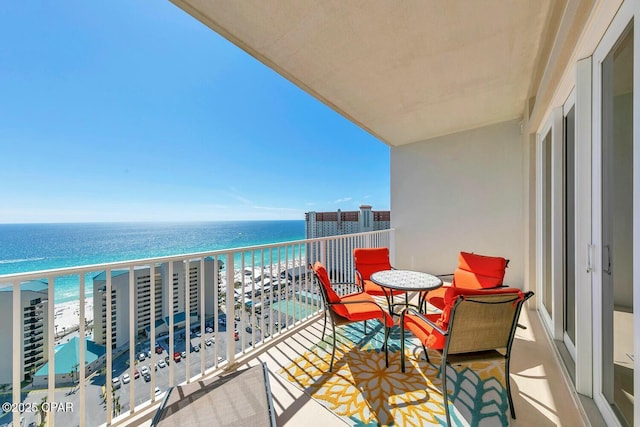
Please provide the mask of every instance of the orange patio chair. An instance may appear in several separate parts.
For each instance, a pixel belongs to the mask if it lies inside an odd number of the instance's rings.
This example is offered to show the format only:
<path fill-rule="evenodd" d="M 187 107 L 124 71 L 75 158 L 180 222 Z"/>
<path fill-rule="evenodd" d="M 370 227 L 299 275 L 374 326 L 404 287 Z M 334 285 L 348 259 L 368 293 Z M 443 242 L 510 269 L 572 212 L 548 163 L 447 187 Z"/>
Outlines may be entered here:
<path fill-rule="evenodd" d="M 505 274 L 505 270 L 508 266 L 509 260 L 501 257 L 488 256 L 465 252 L 460 252 L 458 266 L 453 274 L 438 275 L 438 277 L 454 276 L 451 283 L 433 291 L 429 291 L 426 297 L 426 301 L 440 310 L 444 309 L 445 304 L 444 300 L 444 296 L 450 286 L 465 289 L 489 289 L 503 286 L 503 282 Z"/>
<path fill-rule="evenodd" d="M 401 315 L 401 332 L 402 372 L 405 372 L 405 329 L 409 330 L 421 341 L 427 362 L 429 362 L 428 349 L 438 351 L 441 356 L 441 364 L 439 374 L 442 380 L 442 391 L 447 421 L 447 425 L 451 425 L 448 404 L 446 377 L 446 364 L 459 364 L 468 361 L 503 359 L 505 368 L 505 379 L 510 410 L 512 419 L 516 419 L 511 393 L 509 372 L 511 349 L 522 304 L 532 296 L 533 292 L 524 293 L 516 288 L 502 288 L 483 290 L 475 290 L 452 287 L 448 287 L 445 293 L 445 306 L 442 313 L 425 315 L 410 307 L 405 309 Z"/>
<path fill-rule="evenodd" d="M 392 269 L 389 257 L 389 249 L 385 247 L 379 248 L 358 248 L 354 249 L 354 262 L 356 278 L 356 283 L 366 293 L 373 296 L 383 296 L 387 299 L 388 307 L 391 309 L 393 302 L 393 296 L 402 294 L 406 292 L 396 290 L 384 289 L 370 280 L 370 276 L 375 272 Z"/>
<path fill-rule="evenodd" d="M 382 322 L 385 328 L 385 337 L 384 342 L 385 360 L 388 368 L 388 359 L 387 340 L 389 335 L 389 331 L 393 324 L 392 318 L 386 310 L 379 306 L 371 296 L 363 292 L 359 292 L 343 296 L 339 296 L 334 290 L 326 269 L 322 263 L 316 262 L 312 268 L 315 276 L 320 284 L 320 288 L 325 308 L 325 318 L 322 339 L 324 339 L 328 312 L 330 318 L 333 332 L 332 353 L 330 365 L 330 371 L 332 371 L 333 363 L 335 358 L 336 336 L 336 326 L 357 322 L 364 321 L 364 330 L 366 335 L 366 320 L 378 319 Z"/>

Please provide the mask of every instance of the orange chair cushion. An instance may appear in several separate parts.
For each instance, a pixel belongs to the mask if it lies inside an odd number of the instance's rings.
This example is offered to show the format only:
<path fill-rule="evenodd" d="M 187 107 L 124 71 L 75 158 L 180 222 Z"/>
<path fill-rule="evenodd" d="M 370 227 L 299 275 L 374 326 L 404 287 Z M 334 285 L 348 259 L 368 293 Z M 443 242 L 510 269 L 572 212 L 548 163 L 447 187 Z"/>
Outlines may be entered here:
<path fill-rule="evenodd" d="M 361 321 L 374 319 L 378 319 L 384 322 L 387 327 L 391 327 L 394 323 L 390 314 L 378 306 L 372 297 L 365 293 L 360 293 L 343 296 L 340 300 L 341 303 L 348 303 L 346 304 L 332 304 L 331 307 L 337 314 L 352 321 Z M 364 301 L 361 303 L 358 301 Z"/>
<path fill-rule="evenodd" d="M 404 291 L 387 289 L 386 295 L 384 289 L 380 286 L 374 283 L 370 280 L 364 280 L 364 286 L 363 288 L 365 292 L 371 295 L 378 296 L 395 295 L 404 294 Z"/>
<path fill-rule="evenodd" d="M 352 321 L 360 321 L 374 319 L 384 320 L 385 325 L 389 327 L 393 326 L 393 319 L 387 312 L 378 306 L 373 298 L 366 293 L 362 292 L 341 297 L 332 289 L 331 282 L 325 267 L 322 263 L 317 262 L 313 265 L 313 269 L 319 280 L 326 291 L 330 306 L 337 314 Z M 346 304 L 336 304 L 341 302 L 353 302 Z M 364 301 L 360 304 L 358 301 Z"/>
<path fill-rule="evenodd" d="M 334 303 L 340 301 L 340 296 L 332 289 L 331 282 L 326 269 L 323 264 L 318 261 L 313 265 L 313 269 L 319 280 L 326 291 L 328 299 L 330 303 Z"/>
<path fill-rule="evenodd" d="M 444 298 L 446 291 L 452 286 L 448 285 L 447 286 L 443 286 L 434 290 L 428 291 L 427 296 L 427 301 L 432 305 L 441 310 L 443 310 L 445 306 Z"/>
<path fill-rule="evenodd" d="M 369 280 L 371 275 L 376 272 L 385 270 L 389 270 L 392 268 L 389 260 L 389 249 L 385 247 L 383 248 L 358 248 L 354 250 L 354 258 L 355 268 L 361 275 L 363 280 Z"/>
<path fill-rule="evenodd" d="M 439 350 L 443 350 L 446 342 L 445 337 L 436 330 L 430 325 L 415 315 L 407 313 L 404 319 L 404 327 L 412 332 L 426 347 Z M 440 314 L 427 314 L 425 317 L 437 324 L 441 328 Z"/>
<path fill-rule="evenodd" d="M 452 286 L 456 287 L 469 289 L 492 288 L 502 285 L 504 278 L 507 262 L 506 258 L 479 255 L 460 251 L 458 268 L 455 271 Z"/>

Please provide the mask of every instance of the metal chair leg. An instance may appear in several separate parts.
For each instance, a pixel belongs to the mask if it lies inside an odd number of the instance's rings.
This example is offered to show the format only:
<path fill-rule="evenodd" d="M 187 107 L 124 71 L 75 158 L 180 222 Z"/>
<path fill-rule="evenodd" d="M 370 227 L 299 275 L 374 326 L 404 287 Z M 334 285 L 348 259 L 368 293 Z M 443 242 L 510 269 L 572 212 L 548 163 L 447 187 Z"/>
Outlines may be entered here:
<path fill-rule="evenodd" d="M 390 367 L 389 366 L 388 355 L 388 346 L 387 344 L 390 331 L 390 328 L 385 326 L 385 339 L 384 343 L 385 359 L 386 368 Z"/>
<path fill-rule="evenodd" d="M 426 348 L 424 344 L 422 344 L 423 349 L 425 354 L 425 356 L 427 363 L 430 363 L 430 361 L 428 353 Z"/>
<path fill-rule="evenodd" d="M 401 372 L 405 373 L 405 331 L 403 322 L 404 320 L 404 315 L 403 317 L 402 315 L 400 324 L 401 332 Z"/>
<path fill-rule="evenodd" d="M 334 326 L 332 322 L 333 336 L 332 344 L 333 342 L 332 349 L 332 355 L 330 365 L 330 372 L 332 372 L 332 369 L 335 357 L 336 339 L 336 335 L 335 324 Z"/>
<path fill-rule="evenodd" d="M 447 426 L 451 426 L 450 411 L 449 412 L 448 397 L 446 379 L 446 361 L 444 357 L 443 357 L 441 365 L 442 390 L 442 391 L 447 423 Z"/>
<path fill-rule="evenodd" d="M 509 405 L 512 419 L 516 419 L 514 406 L 511 393 L 510 382 L 509 365 L 510 359 L 508 356 L 505 360 L 505 379 L 507 391 Z"/>
<path fill-rule="evenodd" d="M 327 312 L 325 309 L 324 314 L 324 322 L 322 336 L 321 340 L 324 340 L 325 334 L 327 323 Z"/>

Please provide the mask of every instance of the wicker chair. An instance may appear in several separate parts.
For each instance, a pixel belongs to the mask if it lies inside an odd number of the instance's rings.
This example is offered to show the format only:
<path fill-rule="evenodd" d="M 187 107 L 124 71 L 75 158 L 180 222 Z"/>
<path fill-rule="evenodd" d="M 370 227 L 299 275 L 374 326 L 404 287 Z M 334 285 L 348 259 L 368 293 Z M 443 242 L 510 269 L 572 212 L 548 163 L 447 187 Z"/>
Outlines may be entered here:
<path fill-rule="evenodd" d="M 442 380 L 442 390 L 447 420 L 447 425 L 451 425 L 448 404 L 446 377 L 446 365 L 478 360 L 505 359 L 505 379 L 510 410 L 512 419 L 516 418 L 511 394 L 509 374 L 510 356 L 518 319 L 523 303 L 533 296 L 533 292 L 523 292 L 515 288 L 502 288 L 487 290 L 469 290 L 450 287 L 445 294 L 445 308 L 441 314 L 423 314 L 412 308 L 405 309 L 401 316 L 401 333 L 402 371 L 405 371 L 404 345 L 405 329 L 410 330 L 422 343 L 427 361 L 430 363 L 427 349 L 437 350 L 441 355 L 441 364 L 439 373 Z"/>
<path fill-rule="evenodd" d="M 382 322 L 385 328 L 385 333 L 384 346 L 386 366 L 388 367 L 388 360 L 387 341 L 390 329 L 393 325 L 393 320 L 389 313 L 377 304 L 371 296 L 363 292 L 359 292 L 343 296 L 340 296 L 334 291 L 326 269 L 322 263 L 316 262 L 312 268 L 313 272 L 319 283 L 322 296 L 325 308 L 325 315 L 322 339 L 324 339 L 327 321 L 327 317 L 331 317 L 331 324 L 333 332 L 332 352 L 332 356 L 330 364 L 330 371 L 332 371 L 333 363 L 335 358 L 336 336 L 336 326 L 357 322 L 364 321 L 364 330 L 366 335 L 366 320 L 378 319 Z"/>

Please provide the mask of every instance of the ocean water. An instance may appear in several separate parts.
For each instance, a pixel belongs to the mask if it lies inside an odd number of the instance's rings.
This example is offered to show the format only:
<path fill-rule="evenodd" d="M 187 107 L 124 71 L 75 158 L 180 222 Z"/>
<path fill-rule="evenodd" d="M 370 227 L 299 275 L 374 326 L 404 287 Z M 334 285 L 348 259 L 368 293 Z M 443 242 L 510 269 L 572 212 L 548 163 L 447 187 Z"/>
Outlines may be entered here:
<path fill-rule="evenodd" d="M 305 220 L 284 221 L 250 221 L 167 223 L 94 223 L 72 224 L 0 224 L 0 275 L 130 260 L 217 250 L 305 239 Z M 78 278 L 57 278 L 55 285 L 55 303 L 78 299 Z M 89 280 L 86 285 L 87 291 L 92 287 Z"/>

